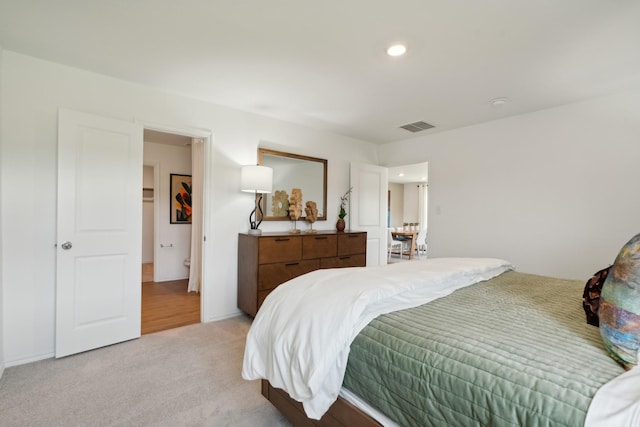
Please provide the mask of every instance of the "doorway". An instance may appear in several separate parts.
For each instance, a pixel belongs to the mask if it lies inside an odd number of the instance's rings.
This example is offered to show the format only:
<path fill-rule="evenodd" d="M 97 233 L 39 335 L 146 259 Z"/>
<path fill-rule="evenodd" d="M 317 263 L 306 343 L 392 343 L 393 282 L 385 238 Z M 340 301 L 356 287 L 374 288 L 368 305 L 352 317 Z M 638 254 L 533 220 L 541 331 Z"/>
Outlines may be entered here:
<path fill-rule="evenodd" d="M 141 335 L 142 303 L 141 299 L 142 205 L 142 172 L 144 144 L 143 127 L 169 133 L 176 129 L 130 122 L 61 108 L 58 113 L 58 204 L 56 233 L 60 241 L 56 249 L 56 304 L 55 357 L 61 357 L 137 338 Z M 196 170 L 202 178 L 199 200 L 202 224 L 195 250 L 200 254 L 194 258 L 200 262 L 207 256 L 204 244 L 207 227 L 206 183 L 210 173 L 211 131 L 198 129 L 177 129 L 173 134 L 189 136 L 197 148 Z M 155 238 L 154 247 L 154 282 L 170 282 L 175 278 L 159 276 L 157 248 L 167 242 L 155 229 L 169 217 L 168 191 L 163 197 L 167 184 L 161 185 L 162 168 L 154 166 L 154 233 Z M 199 322 L 208 317 L 205 301 L 200 295 L 206 295 L 207 269 L 189 269 L 197 272 L 199 294 L 194 295 L 199 301 Z M 82 191 L 67 191 L 70 187 Z"/>
<path fill-rule="evenodd" d="M 393 231 L 406 231 L 415 232 L 417 241 L 415 243 L 416 253 L 412 254 L 412 259 L 426 259 L 428 219 L 428 162 L 405 165 L 389 168 L 389 185 L 387 219 L 387 226 Z"/>
<path fill-rule="evenodd" d="M 144 129 L 143 180 L 143 195 L 142 290 L 141 333 L 145 334 L 201 322 L 201 292 L 188 292 L 189 278 L 191 272 L 192 230 L 197 230 L 191 220 L 192 203 L 191 198 L 192 178 L 199 179 L 192 175 L 192 144 L 194 140 L 192 136 L 160 130 Z M 195 240 L 202 243 L 202 235 Z M 196 184 L 202 189 L 203 182 Z"/>
<path fill-rule="evenodd" d="M 141 258 L 142 264 L 142 283 L 154 282 L 154 249 L 155 245 L 154 226 L 155 175 L 156 164 L 153 165 L 143 165 L 142 209 L 142 254 Z"/>

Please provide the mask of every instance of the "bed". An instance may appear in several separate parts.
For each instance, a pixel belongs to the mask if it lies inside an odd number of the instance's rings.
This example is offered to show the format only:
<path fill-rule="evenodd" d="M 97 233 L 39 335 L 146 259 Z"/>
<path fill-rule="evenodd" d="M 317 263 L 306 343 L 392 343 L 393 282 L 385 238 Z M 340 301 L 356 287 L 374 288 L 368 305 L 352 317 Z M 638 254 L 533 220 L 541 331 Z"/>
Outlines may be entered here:
<path fill-rule="evenodd" d="M 627 372 L 606 353 L 597 327 L 587 324 L 580 303 L 584 282 L 556 279 L 515 272 L 509 262 L 494 259 L 445 258 L 413 263 L 401 263 L 380 267 L 317 271 L 291 281 L 274 290 L 256 317 L 248 335 L 243 368 L 244 379 L 263 379 L 262 393 L 296 425 L 359 425 L 560 426 L 609 425 L 614 416 L 620 416 L 618 425 L 637 425 L 640 377 L 636 369 Z"/>

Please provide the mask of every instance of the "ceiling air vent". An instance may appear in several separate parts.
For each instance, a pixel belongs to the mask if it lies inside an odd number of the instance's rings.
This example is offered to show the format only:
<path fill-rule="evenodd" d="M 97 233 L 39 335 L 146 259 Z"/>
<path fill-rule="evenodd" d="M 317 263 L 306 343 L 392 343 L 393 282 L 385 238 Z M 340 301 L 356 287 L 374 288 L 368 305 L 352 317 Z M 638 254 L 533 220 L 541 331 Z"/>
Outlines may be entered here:
<path fill-rule="evenodd" d="M 414 133 L 429 129 L 435 127 L 423 121 L 419 121 L 413 123 L 407 124 L 399 127 L 401 128 Z"/>

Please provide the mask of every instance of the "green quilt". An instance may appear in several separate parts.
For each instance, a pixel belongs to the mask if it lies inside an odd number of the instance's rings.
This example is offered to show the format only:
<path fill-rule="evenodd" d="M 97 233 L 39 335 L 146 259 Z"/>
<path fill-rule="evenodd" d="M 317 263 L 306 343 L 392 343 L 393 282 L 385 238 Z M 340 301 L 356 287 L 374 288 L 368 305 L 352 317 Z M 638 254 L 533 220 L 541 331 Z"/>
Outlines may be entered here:
<path fill-rule="evenodd" d="M 607 355 L 598 328 L 586 323 L 582 302 L 584 283 L 512 272 L 507 272 L 493 279 L 456 291 L 452 294 L 428 304 L 378 317 L 365 328 L 352 343 L 348 365 L 343 385 L 402 426 L 582 426 L 592 397 L 601 385 L 623 372 L 622 368 Z"/>

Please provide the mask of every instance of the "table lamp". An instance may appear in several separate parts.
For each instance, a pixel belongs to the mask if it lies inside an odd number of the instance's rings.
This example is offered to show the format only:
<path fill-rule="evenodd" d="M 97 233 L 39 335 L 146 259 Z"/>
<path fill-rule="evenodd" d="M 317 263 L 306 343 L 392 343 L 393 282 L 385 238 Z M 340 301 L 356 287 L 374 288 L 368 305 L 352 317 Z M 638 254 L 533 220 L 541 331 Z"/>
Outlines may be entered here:
<path fill-rule="evenodd" d="M 248 165 L 241 168 L 241 191 L 254 193 L 255 197 L 255 206 L 249 217 L 250 228 L 248 234 L 253 235 L 261 235 L 262 231 L 258 228 L 262 221 L 263 213 L 261 206 L 262 194 L 272 192 L 273 169 L 269 167 L 258 165 Z"/>

